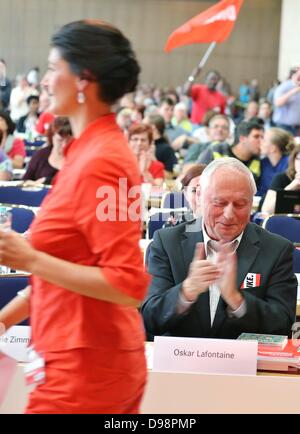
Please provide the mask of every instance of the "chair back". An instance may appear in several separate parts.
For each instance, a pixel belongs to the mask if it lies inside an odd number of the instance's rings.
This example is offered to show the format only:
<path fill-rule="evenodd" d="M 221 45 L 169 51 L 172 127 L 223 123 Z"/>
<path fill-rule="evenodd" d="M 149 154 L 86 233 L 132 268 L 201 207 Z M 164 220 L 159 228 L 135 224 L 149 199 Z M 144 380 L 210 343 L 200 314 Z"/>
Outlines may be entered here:
<path fill-rule="evenodd" d="M 32 187 L 22 187 L 22 185 L 0 185 L 0 203 L 12 204 L 23 205 L 34 207 L 39 207 L 41 204 L 44 198 L 48 193 L 50 189 L 50 186 Z"/>
<path fill-rule="evenodd" d="M 0 275 L 0 310 L 14 298 L 17 294 L 17 292 L 25 288 L 29 283 L 28 276 L 24 275 L 18 275 L 10 274 L 8 275 Z M 28 319 L 18 324 L 21 325 L 28 325 Z"/>
<path fill-rule="evenodd" d="M 163 194 L 161 201 L 161 208 L 169 208 L 173 209 L 178 208 L 189 208 L 189 205 L 184 195 L 183 191 L 176 192 L 169 191 Z"/>
<path fill-rule="evenodd" d="M 150 216 L 147 222 L 146 234 L 146 238 L 148 239 L 152 239 L 155 232 L 157 230 L 161 229 L 165 223 L 169 220 L 170 216 L 177 210 L 168 209 L 170 210 L 164 210 L 162 209 L 161 211 L 157 212 Z M 180 209 L 180 212 L 182 212 L 182 209 Z"/>
<path fill-rule="evenodd" d="M 293 255 L 293 261 L 294 273 L 300 273 L 300 249 L 295 248 Z"/>
<path fill-rule="evenodd" d="M 35 213 L 33 209 L 29 207 L 22 205 L 18 205 L 0 204 L 0 207 L 4 206 L 10 208 L 12 215 L 12 229 L 15 231 L 19 233 L 23 233 L 28 230 L 30 225 L 35 217 Z"/>
<path fill-rule="evenodd" d="M 300 215 L 296 214 L 277 214 L 267 217 L 263 222 L 262 227 L 270 232 L 283 236 L 289 240 L 294 243 L 300 243 Z"/>

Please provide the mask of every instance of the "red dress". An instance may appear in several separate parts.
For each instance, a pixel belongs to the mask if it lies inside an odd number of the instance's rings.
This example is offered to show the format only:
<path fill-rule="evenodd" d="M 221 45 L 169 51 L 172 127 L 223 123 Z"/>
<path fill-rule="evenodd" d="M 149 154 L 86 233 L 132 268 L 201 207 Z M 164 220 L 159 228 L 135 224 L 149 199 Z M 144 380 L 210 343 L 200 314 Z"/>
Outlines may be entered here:
<path fill-rule="evenodd" d="M 44 355 L 46 362 L 46 382 L 31 393 L 27 413 L 137 413 L 146 380 L 146 370 L 144 354 L 144 331 L 140 315 L 137 309 L 83 296 L 33 276 L 30 311 L 33 344 L 36 350 Z M 128 295 L 143 300 L 148 283 L 148 277 L 143 269 L 141 252 L 138 245 L 141 227 L 139 219 L 126 218 L 127 209 L 134 208 L 136 196 L 131 194 L 126 198 L 129 189 L 140 184 L 140 179 L 134 156 L 131 152 L 112 114 L 100 118 L 88 126 L 84 133 L 68 147 L 64 166 L 57 176 L 52 190 L 46 198 L 38 215 L 31 228 L 31 242 L 34 247 L 51 255 L 74 263 L 99 267 L 106 278 L 113 286 Z"/>

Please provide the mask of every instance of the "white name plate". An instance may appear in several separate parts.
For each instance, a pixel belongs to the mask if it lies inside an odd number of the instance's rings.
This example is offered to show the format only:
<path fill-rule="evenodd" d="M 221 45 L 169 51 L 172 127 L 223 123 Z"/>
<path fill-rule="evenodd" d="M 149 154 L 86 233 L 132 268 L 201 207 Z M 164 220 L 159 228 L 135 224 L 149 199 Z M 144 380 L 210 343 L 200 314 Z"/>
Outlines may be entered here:
<path fill-rule="evenodd" d="M 252 375 L 256 375 L 257 369 L 257 359 L 258 345 L 256 341 L 248 342 L 233 340 L 210 339 L 194 338 L 160 337 L 155 337 L 154 344 L 154 350 L 153 371 L 167 372 L 200 373 L 223 374 Z"/>
<path fill-rule="evenodd" d="M 0 336 L 0 350 L 5 354 L 11 357 L 20 362 L 27 361 L 27 346 L 29 345 L 30 337 L 30 326 L 14 326 L 8 329 L 6 333 Z"/>

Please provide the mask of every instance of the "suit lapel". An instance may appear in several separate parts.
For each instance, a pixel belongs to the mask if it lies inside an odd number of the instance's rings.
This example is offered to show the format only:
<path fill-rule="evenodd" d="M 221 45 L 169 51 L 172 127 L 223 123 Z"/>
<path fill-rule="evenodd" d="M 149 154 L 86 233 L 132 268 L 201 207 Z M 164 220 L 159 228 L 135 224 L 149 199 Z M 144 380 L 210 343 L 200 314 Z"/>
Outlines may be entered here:
<path fill-rule="evenodd" d="M 182 236 L 182 244 L 181 244 L 185 267 L 188 273 L 189 268 L 194 256 L 195 247 L 198 242 L 203 242 L 203 236 L 201 226 L 201 219 L 197 219 L 187 223 L 185 226 L 185 230 Z"/>
<path fill-rule="evenodd" d="M 237 266 L 237 287 L 240 288 L 245 278 L 256 258 L 259 252 L 259 239 L 257 234 L 252 224 L 248 224 L 246 228 L 240 244 L 237 250 L 238 263 Z"/>
<path fill-rule="evenodd" d="M 256 258 L 259 251 L 259 239 L 255 230 L 252 224 L 248 224 L 245 230 L 241 241 L 239 246 L 237 250 L 237 287 L 241 288 L 242 283 Z M 211 330 L 211 336 L 215 335 L 216 331 L 220 328 L 227 316 L 226 309 L 226 304 L 222 298 L 220 297 L 218 304 L 217 309 L 214 320 Z"/>

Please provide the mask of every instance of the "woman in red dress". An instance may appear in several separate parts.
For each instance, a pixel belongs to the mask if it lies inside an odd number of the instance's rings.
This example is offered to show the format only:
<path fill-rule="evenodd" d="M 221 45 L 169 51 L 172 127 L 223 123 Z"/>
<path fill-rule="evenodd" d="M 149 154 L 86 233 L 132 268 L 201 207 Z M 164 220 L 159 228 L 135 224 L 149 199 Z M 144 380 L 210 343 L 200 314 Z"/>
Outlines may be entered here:
<path fill-rule="evenodd" d="M 50 111 L 56 115 L 69 117 L 75 139 L 67 148 L 63 167 L 55 179 L 53 189 L 46 198 L 38 215 L 31 227 L 31 234 L 29 242 L 14 233 L 0 233 L 0 262 L 15 269 L 21 269 L 32 273 L 31 285 L 0 312 L 0 321 L 7 327 L 30 315 L 33 348 L 45 361 L 45 382 L 37 386 L 29 398 L 26 413 L 138 413 L 146 379 L 146 370 L 144 354 L 144 331 L 137 307 L 145 294 L 148 278 L 143 269 L 142 258 L 138 245 L 140 236 L 139 189 L 140 178 L 135 159 L 117 125 L 111 107 L 119 98 L 136 87 L 139 67 L 129 42 L 118 29 L 101 21 L 79 21 L 65 25 L 53 36 L 48 71 L 43 80 L 51 99 Z"/>

